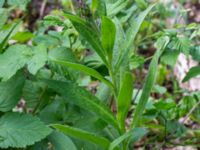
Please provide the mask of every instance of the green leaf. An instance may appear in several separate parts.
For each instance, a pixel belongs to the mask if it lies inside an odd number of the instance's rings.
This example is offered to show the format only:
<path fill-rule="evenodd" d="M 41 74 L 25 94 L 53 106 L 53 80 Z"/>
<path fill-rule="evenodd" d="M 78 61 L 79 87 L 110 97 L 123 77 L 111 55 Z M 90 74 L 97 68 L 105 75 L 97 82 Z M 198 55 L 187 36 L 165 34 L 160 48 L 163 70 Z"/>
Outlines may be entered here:
<path fill-rule="evenodd" d="M 70 67 L 74 69 L 78 70 L 87 74 L 103 82 L 108 86 L 113 89 L 113 86 L 111 82 L 103 77 L 100 73 L 93 69 L 80 64 L 70 62 L 66 61 L 52 60 L 52 61 L 57 63 L 58 64 L 68 67 Z"/>
<path fill-rule="evenodd" d="M 26 31 L 24 32 L 17 32 L 13 37 L 12 35 L 12 39 L 17 41 L 21 43 L 24 43 L 28 41 L 35 36 L 34 35 L 34 34 L 30 32 Z"/>
<path fill-rule="evenodd" d="M 105 149 L 107 149 L 110 143 L 110 141 L 105 138 L 89 132 L 79 129 L 71 127 L 67 125 L 63 125 L 55 124 L 50 126 L 52 126 L 52 127 L 57 129 L 67 135 L 75 137 L 85 141 L 88 141 L 98 145 Z"/>
<path fill-rule="evenodd" d="M 97 11 L 98 15 L 103 16 L 107 15 L 106 14 L 106 6 L 104 0 L 92 0 L 92 2 L 91 9 L 94 15 Z"/>
<path fill-rule="evenodd" d="M 25 10 L 27 5 L 30 1 L 31 0 L 7 0 L 7 4 L 13 6 L 20 8 L 20 9 Z"/>
<path fill-rule="evenodd" d="M 34 106 L 35 108 L 39 100 L 44 99 L 45 93 L 44 95 L 44 90 L 46 85 L 44 83 L 40 82 L 39 83 L 36 79 L 35 81 L 29 80 L 27 79 L 25 82 L 23 89 L 23 93 L 22 96 L 26 102 L 26 107 L 34 109 Z"/>
<path fill-rule="evenodd" d="M 1 19 L 0 26 L 0 30 L 6 22 L 8 18 L 8 10 L 7 9 L 1 8 L 4 2 L 4 0 L 1 0 L 0 3 L 0 21 Z"/>
<path fill-rule="evenodd" d="M 20 69 L 24 67 L 27 62 L 32 56 L 32 49 L 25 45 L 12 45 L 14 46 L 10 46 L 4 53 L 0 55 L 0 79 L 1 77 L 4 81 L 9 79 Z"/>
<path fill-rule="evenodd" d="M 174 67 L 175 64 L 178 57 L 180 53 L 181 52 L 177 51 L 172 50 L 174 51 L 168 50 L 164 52 L 161 58 L 161 60 L 164 64 L 171 65 L 169 66 Z"/>
<path fill-rule="evenodd" d="M 191 40 L 189 38 L 185 37 L 177 37 L 174 42 L 173 50 L 174 49 L 179 50 L 179 51 L 184 53 L 184 54 L 188 55 L 190 50 L 191 44 Z"/>
<path fill-rule="evenodd" d="M 5 82 L 0 82 L 0 111 L 4 112 L 12 110 L 16 105 L 20 99 L 21 97 L 23 87 L 25 79 L 21 73 L 17 73 L 17 74 L 7 81 Z"/>
<path fill-rule="evenodd" d="M 0 8 L 4 5 L 5 1 L 6 0 L 1 0 L 0 3 Z"/>
<path fill-rule="evenodd" d="M 141 96 L 140 97 L 139 102 L 136 107 L 133 118 L 132 125 L 130 126 L 135 127 L 137 126 L 139 122 L 146 105 L 148 101 L 150 94 L 151 91 L 154 85 L 155 79 L 156 79 L 157 69 L 158 61 L 160 56 L 169 42 L 169 37 L 161 37 L 157 42 L 156 44 L 157 50 L 153 57 L 149 67 L 149 70 L 144 83 Z"/>
<path fill-rule="evenodd" d="M 124 10 L 129 3 L 129 1 L 127 0 L 117 0 L 115 3 L 108 5 L 107 10 L 107 16 L 111 17 L 115 16 L 119 13 Z"/>
<path fill-rule="evenodd" d="M 196 66 L 191 68 L 190 69 L 187 73 L 182 82 L 186 82 L 192 78 L 193 78 L 199 75 L 200 73 L 200 66 Z"/>
<path fill-rule="evenodd" d="M 2 40 L 0 44 L 0 53 L 2 53 L 4 48 L 6 45 L 8 41 L 11 36 L 11 35 L 19 24 L 20 22 L 19 20 L 17 23 L 12 26 L 14 27 L 10 27 L 12 28 L 8 30 L 10 30 Z"/>
<path fill-rule="evenodd" d="M 135 1 L 140 8 L 145 9 L 147 6 L 147 2 L 146 4 L 145 0 L 135 0 Z"/>
<path fill-rule="evenodd" d="M 106 17 L 102 17 L 101 33 L 101 37 L 102 45 L 107 54 L 110 61 L 112 60 L 113 49 L 115 41 L 116 30 L 115 25 L 110 19 Z"/>
<path fill-rule="evenodd" d="M 124 60 L 127 60 L 127 57 L 131 48 L 133 45 L 133 43 L 137 34 L 138 33 L 141 26 L 145 18 L 151 10 L 156 4 L 152 4 L 154 5 L 150 5 L 145 11 L 141 12 L 139 16 L 135 19 L 136 18 L 132 18 L 131 21 L 133 22 L 130 26 L 130 27 L 127 32 L 126 37 L 126 43 L 125 41 L 123 47 L 120 52 L 119 57 L 116 64 L 116 70 L 118 70 Z"/>
<path fill-rule="evenodd" d="M 193 48 L 190 50 L 190 53 L 193 59 L 199 62 L 200 62 L 200 46 L 197 46 Z"/>
<path fill-rule="evenodd" d="M 57 131 L 55 131 L 51 134 L 50 135 L 49 137 L 48 135 L 48 140 L 50 141 L 54 148 L 54 150 L 77 150 L 77 149 L 72 140 L 68 137 L 62 133 Z"/>
<path fill-rule="evenodd" d="M 108 104 L 110 99 L 112 95 L 112 91 L 111 90 L 106 84 L 102 83 L 99 83 L 101 84 L 97 87 L 97 91 L 95 95 L 97 96 L 95 97 L 97 97 L 103 102 L 107 104 Z"/>
<path fill-rule="evenodd" d="M 68 13 L 64 13 L 64 17 L 65 15 L 72 23 L 76 29 L 80 34 L 92 47 L 103 61 L 107 66 L 107 60 L 106 60 L 102 45 L 101 46 L 101 42 L 100 40 L 98 31 L 96 31 L 96 29 L 87 22 L 77 16 L 76 16 Z"/>
<path fill-rule="evenodd" d="M 123 77 L 122 86 L 121 86 L 117 100 L 117 118 L 120 125 L 121 130 L 124 131 L 125 131 L 125 120 L 127 116 L 128 111 L 130 106 L 133 92 L 133 81 L 132 74 L 129 72 L 125 72 L 124 76 Z"/>
<path fill-rule="evenodd" d="M 99 99 L 83 88 L 79 87 L 75 84 L 69 81 L 65 82 L 50 80 L 45 80 L 49 87 L 50 88 L 57 92 L 61 95 L 71 103 L 73 103 L 84 109 L 85 109 L 95 114 L 103 120 L 117 128 L 118 128 L 118 125 L 115 118 L 112 113 L 107 106 L 104 105 Z"/>
<path fill-rule="evenodd" d="M 134 23 L 131 23 L 129 30 L 127 32 L 127 42 L 125 43 L 125 47 L 128 48 L 130 48 L 132 46 L 136 36 L 139 31 L 140 28 L 145 18 L 156 4 L 151 4 L 153 5 L 150 5 L 147 9 L 140 13 L 138 17 L 137 18 L 133 18 L 130 20 Z"/>
<path fill-rule="evenodd" d="M 168 99 L 164 100 L 162 99 L 158 102 L 154 103 L 154 107 L 155 106 L 157 110 L 167 110 L 172 109 L 176 107 L 176 104 L 172 99 Z"/>
<path fill-rule="evenodd" d="M 125 133 L 121 136 L 114 140 L 110 145 L 108 150 L 114 150 L 117 146 L 121 145 L 119 144 L 121 143 L 127 139 L 131 138 L 133 142 L 134 141 L 135 142 L 145 135 L 147 132 L 148 131 L 144 128 L 135 128 Z"/>
<path fill-rule="evenodd" d="M 6 114 L 0 118 L 0 139 L 1 137 L 0 143 L 0 147 L 2 148 L 6 148 L 10 147 L 15 148 L 25 148 L 26 146 L 34 144 L 34 143 L 39 141 L 44 138 L 51 133 L 51 129 L 45 126 L 38 118 L 33 116 L 29 114 L 9 113 Z"/>
<path fill-rule="evenodd" d="M 29 62 L 27 63 L 29 72 L 34 75 L 36 74 L 38 70 L 42 68 L 45 64 L 47 60 L 47 49 L 44 45 L 40 45 L 33 48 L 33 56 Z"/>

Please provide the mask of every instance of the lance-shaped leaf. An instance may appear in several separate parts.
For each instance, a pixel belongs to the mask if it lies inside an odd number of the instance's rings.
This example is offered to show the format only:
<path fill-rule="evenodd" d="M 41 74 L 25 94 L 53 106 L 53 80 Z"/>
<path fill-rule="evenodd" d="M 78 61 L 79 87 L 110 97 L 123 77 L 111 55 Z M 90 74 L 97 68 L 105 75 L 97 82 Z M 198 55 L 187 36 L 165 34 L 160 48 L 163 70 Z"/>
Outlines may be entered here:
<path fill-rule="evenodd" d="M 146 4 L 145 0 L 135 0 L 135 1 L 140 8 L 145 9 L 147 6 L 147 2 Z"/>
<path fill-rule="evenodd" d="M 121 130 L 124 131 L 125 131 L 125 120 L 129 109 L 130 103 L 131 105 L 131 101 L 133 90 L 133 80 L 132 76 L 130 72 L 126 72 L 123 77 L 122 85 L 120 89 L 118 98 L 117 99 L 117 118 L 119 122 Z"/>
<path fill-rule="evenodd" d="M 103 82 L 112 89 L 113 89 L 113 86 L 111 82 L 103 77 L 100 73 L 93 69 L 83 65 L 77 63 L 73 63 L 68 61 L 64 61 L 56 60 L 53 59 L 52 61 L 58 64 L 68 67 L 72 68 L 76 70 L 78 70 L 85 73 L 86 74 L 91 76 Z"/>
<path fill-rule="evenodd" d="M 109 18 L 104 16 L 105 17 L 102 17 L 101 33 L 101 37 L 102 45 L 107 54 L 110 61 L 112 60 L 113 49 L 115 41 L 116 30 L 115 25 Z"/>
<path fill-rule="evenodd" d="M 107 62 L 104 51 L 103 50 L 99 36 L 99 34 L 93 26 L 79 17 L 68 13 L 64 13 L 64 17 L 65 15 L 72 23 L 81 36 L 89 43 L 96 52 L 106 65 L 107 65 Z"/>
<path fill-rule="evenodd" d="M 83 88 L 78 86 L 70 81 L 64 82 L 52 80 L 44 80 L 50 88 L 57 92 L 58 93 L 71 103 L 73 103 L 84 109 L 85 109 L 95 114 L 100 118 L 109 124 L 110 124 L 117 128 L 118 129 L 117 121 L 116 120 L 109 108 L 102 103 L 98 98 L 93 95 L 88 91 Z"/>
<path fill-rule="evenodd" d="M 157 50 L 153 57 L 149 67 L 149 70 L 144 83 L 141 96 L 140 97 L 139 102 L 136 107 L 133 118 L 132 127 L 136 127 L 137 126 L 139 122 L 146 105 L 147 102 L 150 95 L 150 93 L 153 87 L 155 79 L 156 79 L 157 70 L 158 62 L 160 56 L 164 50 L 164 49 L 167 45 L 169 41 L 169 37 L 163 37 L 159 39 L 156 46 L 157 48 Z"/>
<path fill-rule="evenodd" d="M 91 142 L 100 146 L 105 149 L 107 149 L 110 143 L 111 142 L 107 139 L 103 137 L 86 131 L 65 125 L 53 124 L 55 125 L 51 125 L 52 127 L 57 129 L 67 135 L 72 136 L 79 139 L 86 141 Z"/>
<path fill-rule="evenodd" d="M 141 12 L 139 16 L 136 19 L 134 18 L 131 19 L 132 24 L 131 25 L 127 32 L 126 39 L 127 42 L 125 42 L 123 47 L 125 48 L 122 48 L 118 59 L 116 65 L 116 70 L 118 70 L 123 61 L 126 60 L 130 50 L 133 45 L 135 38 L 145 18 L 151 10 L 155 5 L 155 4 L 151 5 L 145 10 L 146 11 Z"/>
<path fill-rule="evenodd" d="M 19 24 L 21 21 L 18 21 L 17 23 L 13 25 L 13 26 L 10 30 L 6 36 L 0 44 L 0 53 L 4 52 L 3 51 L 3 49 L 6 45 L 8 41 L 11 36 L 11 35 L 16 28 Z"/>

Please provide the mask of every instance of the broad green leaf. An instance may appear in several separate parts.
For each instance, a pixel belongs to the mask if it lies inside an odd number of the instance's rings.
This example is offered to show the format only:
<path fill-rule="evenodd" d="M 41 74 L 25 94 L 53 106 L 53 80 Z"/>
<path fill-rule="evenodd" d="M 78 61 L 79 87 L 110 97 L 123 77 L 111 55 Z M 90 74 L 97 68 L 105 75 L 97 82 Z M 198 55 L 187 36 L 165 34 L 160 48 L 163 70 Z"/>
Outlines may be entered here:
<path fill-rule="evenodd" d="M 192 78 L 196 77 L 196 76 L 200 75 L 200 66 L 196 66 L 191 68 L 190 69 L 187 73 L 182 82 L 186 82 Z"/>
<path fill-rule="evenodd" d="M 43 100 L 48 96 L 45 94 L 45 90 L 46 84 L 42 83 L 44 82 L 40 82 L 37 80 L 33 80 L 27 79 L 25 82 L 23 89 L 23 93 L 22 96 L 26 102 L 26 107 L 34 109 L 38 103 L 38 100 L 39 102 L 42 98 Z M 48 78 L 50 75 L 50 71 L 49 74 L 44 74 L 45 78 Z M 40 71 L 37 75 L 37 78 L 40 78 L 38 77 L 41 72 Z"/>
<path fill-rule="evenodd" d="M 130 138 L 131 138 L 131 141 L 135 142 L 145 135 L 147 132 L 148 131 L 144 128 L 136 128 L 132 129 L 129 131 L 125 133 L 124 134 L 113 141 L 112 142 L 111 144 L 110 142 L 109 149 L 107 150 L 113 150 L 118 146 L 124 141 Z"/>
<path fill-rule="evenodd" d="M 139 122 L 146 105 L 148 101 L 150 94 L 151 91 L 154 85 L 154 82 L 156 78 L 157 70 L 158 61 L 160 56 L 169 42 L 169 38 L 167 37 L 161 37 L 157 42 L 156 44 L 157 50 L 153 57 L 149 67 L 149 70 L 144 83 L 141 96 L 140 97 L 139 102 L 136 107 L 133 118 L 132 125 L 130 126 L 134 127 L 132 128 L 137 127 L 137 126 Z"/>
<path fill-rule="evenodd" d="M 172 100 L 171 99 L 163 100 L 161 99 L 160 101 L 155 103 L 154 106 L 155 106 L 157 110 L 168 110 L 176 107 L 176 103 Z"/>
<path fill-rule="evenodd" d="M 110 61 L 112 60 L 113 49 L 115 41 L 116 30 L 115 25 L 110 19 L 106 17 L 102 17 L 101 33 L 101 37 L 102 45 L 107 54 Z"/>
<path fill-rule="evenodd" d="M 17 148 L 24 148 L 29 145 L 33 145 L 34 143 L 39 141 L 44 138 L 51 133 L 51 129 L 44 125 L 38 118 L 33 116 L 29 114 L 9 113 L 7 113 L 0 118 L 0 139 L 1 137 L 0 143 L 0 147 L 3 148 L 10 148 L 8 147 Z"/>
<path fill-rule="evenodd" d="M 164 52 L 161 58 L 161 60 L 164 64 L 171 65 L 169 66 L 174 67 L 175 64 L 178 57 L 180 53 L 181 52 L 177 51 L 172 50 L 174 51 L 168 50 Z"/>
<path fill-rule="evenodd" d="M 72 140 L 67 136 L 60 132 L 56 131 L 55 130 L 52 134 L 51 133 L 49 137 L 48 135 L 48 140 L 50 141 L 54 148 L 54 150 L 77 150 L 77 149 Z"/>
<path fill-rule="evenodd" d="M 145 10 L 146 11 L 141 12 L 137 18 L 136 19 L 134 18 L 131 19 L 132 22 L 127 32 L 126 37 L 126 42 L 124 42 L 124 44 L 123 48 L 122 48 L 118 59 L 116 65 L 116 70 L 118 70 L 123 61 L 126 60 L 130 50 L 133 45 L 135 38 L 145 18 L 149 13 L 151 10 L 155 5 L 155 4 L 151 5 Z"/>
<path fill-rule="evenodd" d="M 79 87 L 75 84 L 69 81 L 65 82 L 50 80 L 44 80 L 47 84 L 49 87 L 58 93 L 71 103 L 73 103 L 84 109 L 85 109 L 95 114 L 100 118 L 105 121 L 109 124 L 112 125 L 118 129 L 118 125 L 115 118 L 112 113 L 107 106 L 104 105 L 99 99 L 83 88 Z"/>
<path fill-rule="evenodd" d="M 66 112 L 66 104 L 64 100 L 62 99 L 55 99 L 53 102 L 46 106 L 40 111 L 38 115 L 41 120 L 46 124 L 62 123 L 61 118 L 67 117 L 65 118 L 69 117 L 68 116 Z M 69 113 L 73 114 L 73 111 L 72 111 Z M 74 109 L 72 108 L 74 107 L 70 108 L 70 109 Z M 71 119 L 71 115 L 69 118 Z M 73 119 L 75 118 L 74 116 Z M 74 111 L 76 111 L 75 109 Z"/>
<path fill-rule="evenodd" d="M 125 73 L 122 80 L 122 86 L 121 86 L 117 100 L 117 118 L 120 125 L 121 130 L 124 131 L 125 131 L 125 120 L 127 116 L 127 115 L 131 102 L 133 90 L 133 80 L 132 76 L 130 72 L 125 72 Z"/>
<path fill-rule="evenodd" d="M 92 47 L 103 61 L 107 66 L 107 61 L 105 57 L 105 52 L 104 54 L 103 48 L 101 44 L 101 41 L 100 40 L 98 31 L 96 31 L 96 29 L 87 22 L 77 16 L 76 16 L 68 13 L 64 13 L 64 17 L 65 15 L 72 23 L 76 29 L 80 34 Z"/>
<path fill-rule="evenodd" d="M 50 126 L 52 126 L 52 127 L 57 129 L 67 135 L 72 136 L 76 138 L 78 138 L 82 140 L 91 142 L 100 146 L 105 149 L 107 149 L 110 143 L 110 141 L 109 140 L 105 138 L 89 132 L 79 129 L 71 127 L 67 125 L 63 125 L 55 124 Z"/>
<path fill-rule="evenodd" d="M 113 89 L 113 86 L 111 82 L 103 77 L 100 73 L 93 69 L 83 65 L 76 63 L 74 63 L 66 61 L 52 60 L 52 61 L 57 63 L 58 64 L 68 67 L 72 68 L 76 70 L 78 70 L 87 74 L 103 82 L 108 86 Z"/>
<path fill-rule="evenodd" d="M 44 45 L 40 45 L 33 48 L 33 55 L 29 62 L 27 63 L 29 72 L 34 75 L 36 74 L 38 70 L 42 68 L 45 64 L 47 60 L 47 49 Z"/>
<path fill-rule="evenodd" d="M 58 38 L 48 35 L 39 35 L 33 38 L 33 43 L 36 45 L 44 44 L 46 47 L 51 49 L 59 45 L 60 44 L 60 40 Z"/>
<path fill-rule="evenodd" d="M 173 49 L 177 50 L 187 55 L 189 55 L 189 53 L 191 45 L 191 40 L 189 38 L 185 37 L 177 37 L 174 41 Z"/>
<path fill-rule="evenodd" d="M 48 54 L 50 56 L 48 56 L 51 61 L 51 59 L 53 60 L 68 61 L 76 63 L 74 62 L 76 62 L 76 58 L 74 54 L 71 49 L 64 47 L 60 47 L 52 49 L 48 52 Z"/>
<path fill-rule="evenodd" d="M 14 46 L 10 46 L 4 53 L 0 55 L 0 79 L 1 77 L 4 81 L 9 79 L 20 69 L 24 67 L 27 62 L 32 56 L 32 52 L 31 48 L 25 45 L 12 45 Z"/>
<path fill-rule="evenodd" d="M 16 105 L 20 99 L 21 97 L 23 87 L 25 79 L 21 73 L 17 73 L 17 74 L 7 81 L 5 82 L 0 82 L 0 111 L 4 112 L 12 110 Z"/>

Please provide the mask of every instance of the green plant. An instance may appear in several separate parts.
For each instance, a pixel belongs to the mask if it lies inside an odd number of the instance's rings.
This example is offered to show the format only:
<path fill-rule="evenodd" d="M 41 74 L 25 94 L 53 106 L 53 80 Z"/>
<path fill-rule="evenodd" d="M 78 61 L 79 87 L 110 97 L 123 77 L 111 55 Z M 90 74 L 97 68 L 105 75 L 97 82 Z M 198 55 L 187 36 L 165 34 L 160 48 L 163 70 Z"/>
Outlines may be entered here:
<path fill-rule="evenodd" d="M 69 82 L 47 81 L 49 87 L 56 91 L 65 98 L 73 100 L 73 103 L 90 111 L 105 121 L 108 125 L 112 125 L 116 131 L 118 135 L 113 142 L 110 141 L 104 137 L 95 135 L 91 133 L 65 125 L 56 124 L 51 126 L 66 134 L 77 138 L 95 143 L 105 149 L 127 149 L 132 140 L 139 137 L 132 131 L 147 133 L 141 128 L 137 128 L 140 122 L 141 116 L 144 110 L 156 77 L 157 64 L 160 56 L 163 52 L 169 41 L 169 37 L 164 36 L 159 39 L 156 45 L 157 51 L 153 58 L 149 68 L 150 68 L 146 78 L 140 99 L 135 111 L 132 123 L 127 128 L 125 123 L 130 107 L 132 98 L 133 86 L 133 79 L 129 65 L 130 54 L 132 55 L 131 51 L 135 37 L 138 32 L 143 21 L 146 16 L 154 6 L 155 4 L 149 6 L 146 10 L 139 14 L 137 18 L 130 18 L 130 20 L 134 20 L 126 31 L 121 30 L 122 34 L 119 33 L 118 28 L 111 19 L 105 16 L 101 16 L 101 27 L 99 28 L 95 25 L 95 21 L 90 19 L 89 21 L 83 19 L 75 15 L 68 13 L 64 13 L 64 16 L 69 19 L 82 38 L 88 43 L 101 59 L 102 63 L 107 68 L 109 75 L 105 78 L 98 72 L 93 69 L 86 66 L 68 61 L 63 61 L 52 57 L 51 61 L 63 66 L 71 68 L 82 72 L 102 81 L 105 85 L 109 87 L 113 94 L 113 98 L 117 106 L 116 119 L 107 107 L 99 100 L 84 90 Z M 92 4 L 97 7 L 103 5 L 97 4 Z M 48 21 L 51 17 L 47 17 Z M 118 42 L 121 44 L 119 48 Z M 100 12 L 99 14 L 105 14 Z"/>
<path fill-rule="evenodd" d="M 133 149 L 134 144 L 148 134 L 153 135 L 143 141 L 149 143 L 163 140 L 163 143 L 171 144 L 171 140 L 167 143 L 167 138 L 183 138 L 187 138 L 186 134 L 194 134 L 200 135 L 198 131 L 189 130 L 177 120 L 187 115 L 199 103 L 198 98 L 199 94 L 195 92 L 181 98 L 176 106 L 176 96 L 168 92 L 166 88 L 158 84 L 164 82 L 163 76 L 167 75 L 166 64 L 173 67 L 179 54 L 191 55 L 199 61 L 199 48 L 191 43 L 192 39 L 197 40 L 199 27 L 195 24 L 191 24 L 185 27 L 181 26 L 170 30 L 165 30 L 154 33 L 153 23 L 145 18 L 153 19 L 158 3 L 149 4 L 144 0 L 138 0 L 134 2 L 126 0 L 105 0 L 82 1 L 75 6 L 72 1 L 62 2 L 67 11 L 54 10 L 51 15 L 45 16 L 37 25 L 37 29 L 34 34 L 24 28 L 26 21 L 26 16 L 12 21 L 9 17 L 11 11 L 17 9 L 26 10 L 26 6 L 30 1 L 9 0 L 0 2 L 0 50 L 0 148 L 36 150 L 77 150 L 81 149 L 88 150 L 124 150 Z M 140 45 L 145 46 L 148 41 L 154 43 L 155 52 L 152 56 L 145 59 L 139 53 Z M 142 70 L 146 61 L 150 62 L 145 79 L 136 75 L 135 71 Z M 184 79 L 186 81 L 199 74 L 199 66 L 191 69 Z M 200 112 L 196 110 L 191 113 L 194 121 L 198 121 Z M 136 86 L 138 81 L 144 85 L 141 89 Z M 159 95 L 158 98 L 153 97 L 150 93 Z M 14 40 L 14 44 L 10 44 L 10 40 Z M 183 141 L 187 144 L 192 141 Z M 160 59 L 162 67 L 158 64 Z M 7 9 L 1 8 L 4 5 Z M 72 13 L 68 12 L 70 8 Z M 196 137 L 191 135 L 187 137 Z M 164 27 L 158 26 L 159 29 Z"/>

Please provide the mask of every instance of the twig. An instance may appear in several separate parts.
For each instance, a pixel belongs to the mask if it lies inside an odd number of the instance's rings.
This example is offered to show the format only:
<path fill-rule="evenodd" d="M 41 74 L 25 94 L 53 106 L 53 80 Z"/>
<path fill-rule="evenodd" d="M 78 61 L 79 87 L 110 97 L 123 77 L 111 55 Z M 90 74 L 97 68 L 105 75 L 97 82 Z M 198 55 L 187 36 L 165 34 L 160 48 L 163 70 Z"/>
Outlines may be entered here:
<path fill-rule="evenodd" d="M 47 0 L 44 0 L 42 3 L 40 10 L 39 18 L 41 19 L 44 13 L 44 11 L 46 6 Z"/>

